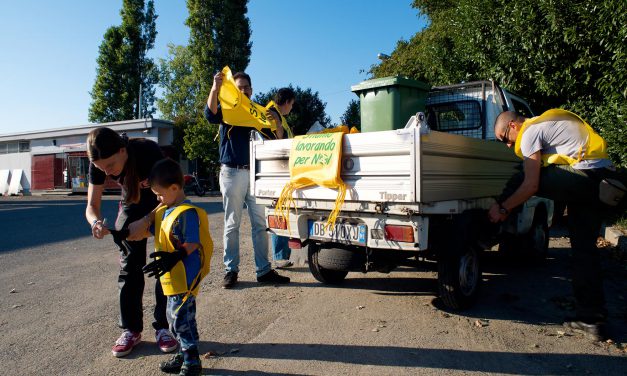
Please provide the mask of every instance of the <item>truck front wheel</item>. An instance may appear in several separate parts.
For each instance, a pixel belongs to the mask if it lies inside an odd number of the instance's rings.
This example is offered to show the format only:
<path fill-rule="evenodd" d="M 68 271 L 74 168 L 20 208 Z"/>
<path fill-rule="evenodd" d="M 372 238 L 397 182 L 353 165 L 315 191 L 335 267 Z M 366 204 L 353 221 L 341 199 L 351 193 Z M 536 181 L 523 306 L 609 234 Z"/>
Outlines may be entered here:
<path fill-rule="evenodd" d="M 308 260 L 309 268 L 311 272 L 315 279 L 323 283 L 328 284 L 339 284 L 344 280 L 348 273 L 348 271 L 344 270 L 335 270 L 327 269 L 321 266 L 319 260 L 320 252 L 323 251 L 319 245 L 315 243 L 310 243 L 308 246 Z"/>
<path fill-rule="evenodd" d="M 524 243 L 530 254 L 531 259 L 536 262 L 540 262 L 545 260 L 548 252 L 549 238 L 548 220 L 546 210 L 543 206 L 539 206 L 535 212 L 532 226 L 529 232 L 524 238 Z"/>
<path fill-rule="evenodd" d="M 499 250 L 510 259 L 517 260 L 525 260 L 536 263 L 539 263 L 545 260 L 548 252 L 549 236 L 548 221 L 547 212 L 544 206 L 541 205 L 536 208 L 531 227 L 528 233 L 516 236 L 509 234 L 505 234 L 499 245 Z"/>

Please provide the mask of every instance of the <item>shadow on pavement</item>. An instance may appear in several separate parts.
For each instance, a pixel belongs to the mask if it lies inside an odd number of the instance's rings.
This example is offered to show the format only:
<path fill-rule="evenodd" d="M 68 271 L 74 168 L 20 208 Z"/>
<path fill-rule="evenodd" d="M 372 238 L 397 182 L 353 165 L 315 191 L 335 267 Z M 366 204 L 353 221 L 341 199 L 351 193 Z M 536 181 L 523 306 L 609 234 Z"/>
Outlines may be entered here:
<path fill-rule="evenodd" d="M 229 344 L 218 344 L 200 341 L 201 353 L 207 349 L 225 354 L 224 358 L 243 358 L 317 361 L 372 366 L 411 367 L 502 374 L 531 375 L 543 374 L 566 375 L 593 373 L 598 372 L 598 365 L 602 363 L 606 374 L 618 374 L 624 372 L 625 359 L 621 356 L 578 354 L 516 353 L 492 351 L 472 351 L 452 349 L 440 349 L 385 346 L 372 346 L 290 343 L 286 344 L 264 343 Z M 220 369 L 205 369 L 209 374 L 232 375 L 265 374 L 257 371 L 232 371 Z M 530 366 L 529 358 L 533 358 L 533 362 Z M 236 348 L 237 352 L 230 351 Z"/>
<path fill-rule="evenodd" d="M 466 310 L 456 311 L 444 306 L 438 298 L 437 273 L 433 272 L 431 278 L 425 278 L 424 274 L 411 276 L 417 269 L 409 267 L 401 267 L 389 274 L 369 273 L 367 277 L 359 273 L 349 273 L 346 279 L 339 285 L 326 285 L 313 283 L 313 287 L 319 288 L 354 289 L 369 290 L 376 295 L 433 296 L 432 304 L 437 308 L 450 314 L 475 319 L 495 319 L 532 324 L 541 326 L 552 325 L 561 325 L 565 317 L 574 316 L 574 300 L 570 279 L 570 248 L 553 248 L 549 249 L 547 260 L 540 263 L 534 263 L 523 260 L 508 259 L 497 252 L 486 252 L 482 259 L 483 278 L 477 302 Z M 610 338 L 617 342 L 627 342 L 627 304 L 625 292 L 627 288 L 627 262 L 614 259 L 610 249 L 600 249 L 603 268 L 605 292 L 609 314 L 607 330 Z M 406 272 L 402 276 L 398 272 Z"/>

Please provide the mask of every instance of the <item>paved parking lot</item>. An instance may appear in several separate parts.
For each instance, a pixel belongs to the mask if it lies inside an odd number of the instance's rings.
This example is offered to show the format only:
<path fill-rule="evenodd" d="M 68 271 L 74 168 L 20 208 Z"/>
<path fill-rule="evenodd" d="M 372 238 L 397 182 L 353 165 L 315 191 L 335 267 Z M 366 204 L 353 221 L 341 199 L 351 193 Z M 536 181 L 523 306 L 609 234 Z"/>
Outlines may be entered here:
<path fill-rule="evenodd" d="M 560 236 L 552 238 L 548 261 L 540 266 L 508 264 L 492 252 L 485 257 L 483 289 L 475 307 L 459 313 L 443 309 L 436 298 L 435 272 L 404 267 L 389 274 L 351 272 L 343 285 L 334 288 L 321 285 L 310 275 L 302 257 L 298 266 L 281 272 L 293 279 L 289 286 L 260 286 L 255 280 L 251 249 L 250 226 L 246 216 L 242 226 L 240 284 L 234 290 L 222 290 L 222 205 L 219 197 L 190 198 L 208 212 L 215 248 L 210 275 L 203 282 L 198 301 L 198 319 L 205 374 L 236 375 L 333 375 L 550 374 L 623 374 L 627 363 L 624 348 L 627 337 L 627 270 L 625 260 L 606 249 L 602 251 L 613 343 L 593 343 L 560 327 L 561 319 L 570 313 L 572 299 L 568 276 L 568 241 Z M 4 333 L 0 346 L 0 374 L 35 375 L 84 375 L 158 375 L 157 363 L 168 358 L 157 350 L 152 331 L 145 329 L 143 341 L 128 358 L 115 359 L 109 351 L 117 336 L 117 253 L 109 238 L 101 241 L 92 238 L 84 218 L 85 196 L 0 198 L 0 220 L 3 240 L 0 246 L 0 329 Z M 151 279 L 144 294 L 145 328 L 149 328 L 154 299 Z M 117 210 L 117 197 L 106 196 L 103 207 L 104 216 L 113 219 Z"/>

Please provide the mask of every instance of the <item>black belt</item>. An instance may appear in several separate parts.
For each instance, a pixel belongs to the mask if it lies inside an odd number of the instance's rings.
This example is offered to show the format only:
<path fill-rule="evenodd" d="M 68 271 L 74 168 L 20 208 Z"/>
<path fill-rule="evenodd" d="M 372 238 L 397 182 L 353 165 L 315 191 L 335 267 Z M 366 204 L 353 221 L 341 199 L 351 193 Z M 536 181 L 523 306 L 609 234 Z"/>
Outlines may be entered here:
<path fill-rule="evenodd" d="M 249 170 L 250 168 L 250 166 L 248 165 L 240 165 L 224 163 L 221 165 L 223 166 L 235 169 L 242 169 Z"/>

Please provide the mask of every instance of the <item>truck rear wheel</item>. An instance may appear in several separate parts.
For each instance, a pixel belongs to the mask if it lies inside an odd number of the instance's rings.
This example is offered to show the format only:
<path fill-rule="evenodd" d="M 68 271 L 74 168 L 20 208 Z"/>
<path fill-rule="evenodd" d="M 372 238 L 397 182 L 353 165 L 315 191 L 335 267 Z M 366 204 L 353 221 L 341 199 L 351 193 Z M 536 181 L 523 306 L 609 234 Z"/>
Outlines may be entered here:
<path fill-rule="evenodd" d="M 323 267 L 320 263 L 321 259 L 320 255 L 321 251 L 331 251 L 323 249 L 316 243 L 310 243 L 308 246 L 308 262 L 310 271 L 316 280 L 326 284 L 338 284 L 342 282 L 348 274 L 348 270 L 335 270 Z M 322 257 L 323 261 L 323 265 L 329 266 L 330 258 L 323 255 Z M 340 265 L 337 265 L 338 269 Z"/>
<path fill-rule="evenodd" d="M 458 310 L 470 307 L 477 298 L 481 280 L 480 255 L 481 249 L 475 244 L 474 237 L 478 232 L 478 226 L 482 226 L 482 219 L 486 217 L 484 211 L 475 216 L 473 212 L 460 214 L 451 227 L 453 232 L 446 243 L 446 248 L 442 250 L 438 259 L 438 278 L 439 296 L 447 307 Z"/>
<path fill-rule="evenodd" d="M 445 260 L 440 260 L 438 264 L 438 275 L 439 295 L 445 305 L 453 309 L 462 309 L 470 307 L 476 300 L 481 278 L 481 271 L 479 265 L 479 253 L 474 247 L 466 247 L 462 254 L 456 257 L 450 257 Z"/>

